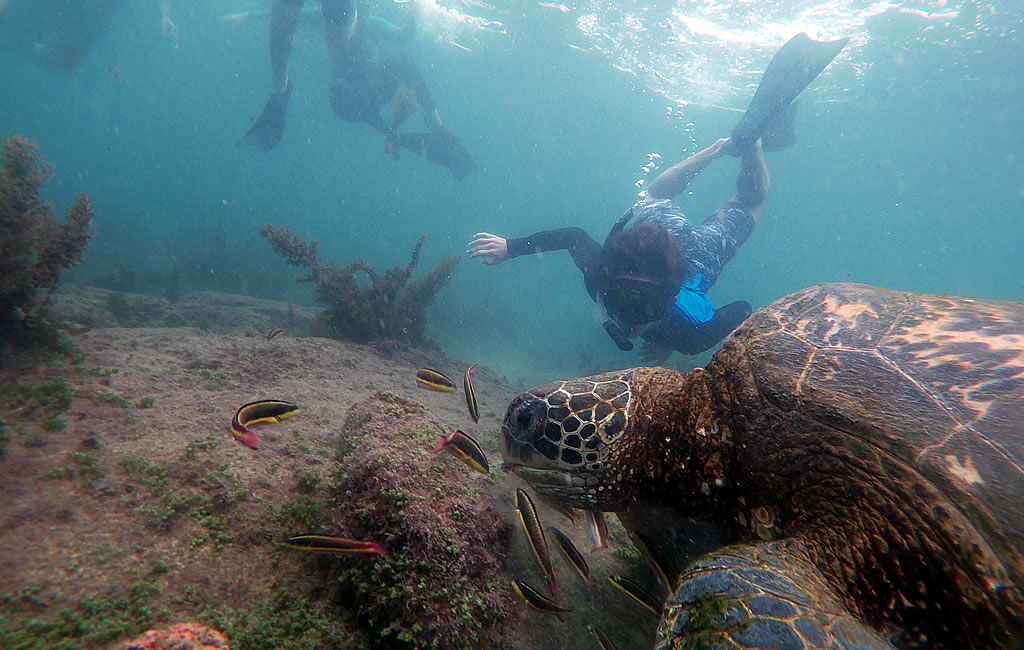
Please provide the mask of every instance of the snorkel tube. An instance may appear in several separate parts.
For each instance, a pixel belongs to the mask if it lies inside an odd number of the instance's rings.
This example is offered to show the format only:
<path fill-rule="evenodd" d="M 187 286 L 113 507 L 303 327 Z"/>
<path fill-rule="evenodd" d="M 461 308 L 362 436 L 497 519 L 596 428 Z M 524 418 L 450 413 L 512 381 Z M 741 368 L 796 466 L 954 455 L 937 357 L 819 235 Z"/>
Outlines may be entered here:
<path fill-rule="evenodd" d="M 604 321 L 603 326 L 605 330 L 620 349 L 624 351 L 632 351 L 634 346 L 625 334 L 621 330 L 618 325 L 613 319 L 609 317 Z"/>
<path fill-rule="evenodd" d="M 626 334 L 622 330 L 605 308 L 603 300 L 599 291 L 597 295 L 597 303 L 605 319 L 602 325 L 606 332 L 620 349 L 627 352 L 633 350 L 633 345 Z M 633 210 L 631 206 L 626 212 L 624 212 L 612 227 L 607 236 L 605 242 L 606 247 L 609 238 L 623 229 L 628 221 L 633 217 Z"/>

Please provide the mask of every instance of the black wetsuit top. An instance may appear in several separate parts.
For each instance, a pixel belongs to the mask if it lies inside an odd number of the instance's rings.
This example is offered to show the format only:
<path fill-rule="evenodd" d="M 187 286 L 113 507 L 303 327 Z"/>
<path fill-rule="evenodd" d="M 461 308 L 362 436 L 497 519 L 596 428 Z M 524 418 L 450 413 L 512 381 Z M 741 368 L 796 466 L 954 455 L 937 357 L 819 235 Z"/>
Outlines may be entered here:
<path fill-rule="evenodd" d="M 644 340 L 668 347 L 688 355 L 700 353 L 714 346 L 751 314 L 751 306 L 746 301 L 738 301 L 716 309 L 713 317 L 705 323 L 693 323 L 681 318 L 670 309 L 656 329 L 643 335 Z M 581 228 L 569 227 L 555 230 L 542 231 L 524 238 L 506 239 L 509 258 L 551 250 L 568 250 L 578 268 L 582 271 L 586 288 L 591 298 L 596 300 L 603 279 L 600 264 L 602 246 Z"/>

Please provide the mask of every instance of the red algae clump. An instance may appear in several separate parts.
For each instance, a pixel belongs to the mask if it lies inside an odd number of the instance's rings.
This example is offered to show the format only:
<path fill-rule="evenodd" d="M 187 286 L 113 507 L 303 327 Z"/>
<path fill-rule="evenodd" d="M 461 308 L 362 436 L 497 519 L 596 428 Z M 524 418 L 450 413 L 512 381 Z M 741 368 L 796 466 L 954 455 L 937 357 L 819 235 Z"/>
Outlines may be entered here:
<path fill-rule="evenodd" d="M 132 640 L 111 646 L 110 650 L 228 650 L 229 646 L 226 638 L 221 632 L 201 624 L 192 622 L 181 622 L 164 629 L 151 629 Z"/>

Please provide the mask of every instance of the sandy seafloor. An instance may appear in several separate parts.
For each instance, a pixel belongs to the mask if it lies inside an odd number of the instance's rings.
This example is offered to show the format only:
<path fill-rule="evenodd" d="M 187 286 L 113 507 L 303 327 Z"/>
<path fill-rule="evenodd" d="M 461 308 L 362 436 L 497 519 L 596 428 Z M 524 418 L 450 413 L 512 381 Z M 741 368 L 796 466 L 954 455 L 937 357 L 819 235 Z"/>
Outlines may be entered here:
<path fill-rule="evenodd" d="M 265 602 L 279 588 L 301 589 L 304 574 L 329 562 L 374 562 L 368 555 L 311 560 L 309 555 L 283 550 L 267 536 L 307 531 L 273 527 L 263 515 L 293 500 L 304 481 L 330 479 L 332 452 L 349 408 L 379 392 L 387 392 L 423 405 L 438 428 L 466 430 L 476 437 L 491 461 L 490 477 L 474 474 L 447 453 L 432 457 L 435 462 L 453 464 L 510 521 L 511 531 L 507 549 L 491 549 L 503 562 L 501 581 L 520 578 L 540 588 L 544 584 L 514 514 L 510 495 L 519 480 L 500 471 L 499 426 L 510 399 L 529 386 L 513 386 L 484 366 L 473 376 L 482 414 L 478 425 L 468 417 L 460 380 L 471 360 L 454 360 L 435 350 L 417 350 L 393 343 L 366 345 L 302 336 L 315 309 L 220 294 L 188 295 L 174 306 L 155 298 L 75 288 L 59 295 L 54 311 L 69 324 L 73 352 L 44 363 L 10 363 L 0 371 L 7 442 L 0 470 L 0 614 L 9 632 L 33 619 L 52 621 L 84 599 L 137 604 L 141 588 L 145 607 L 136 619 L 159 625 L 192 619 L 206 606 L 241 608 Z M 585 592 L 561 557 L 554 558 L 561 586 L 560 601 L 575 610 L 566 623 L 532 611 L 511 597 L 504 640 L 510 648 L 598 647 L 587 626 L 603 625 L 620 647 L 650 647 L 655 621 L 651 615 L 608 587 L 607 575 L 644 571 L 642 560 L 631 554 L 625 534 L 611 516 L 611 551 L 590 554 L 585 531 L 538 502 L 542 521 L 567 530 L 590 560 L 597 585 Z M 255 451 L 236 443 L 228 428 L 233 413 L 241 404 L 258 399 L 282 399 L 299 403 L 301 413 L 284 422 L 256 427 L 262 445 Z M 19 388 L 63 377 L 76 392 L 69 409 L 59 416 L 67 428 L 47 431 L 40 410 L 11 397 Z M 168 495 L 199 494 L 215 506 L 231 494 L 238 512 L 217 525 L 206 524 L 187 503 L 181 516 L 166 512 Z M 413 375 L 420 366 L 439 368 L 461 385 L 457 394 L 434 393 L 417 388 Z M 376 647 L 354 613 L 328 647 Z M 287 326 L 288 332 L 269 341 L 263 333 L 275 326 Z M 137 325 L 175 324 L 171 327 L 118 327 L 128 320 Z"/>

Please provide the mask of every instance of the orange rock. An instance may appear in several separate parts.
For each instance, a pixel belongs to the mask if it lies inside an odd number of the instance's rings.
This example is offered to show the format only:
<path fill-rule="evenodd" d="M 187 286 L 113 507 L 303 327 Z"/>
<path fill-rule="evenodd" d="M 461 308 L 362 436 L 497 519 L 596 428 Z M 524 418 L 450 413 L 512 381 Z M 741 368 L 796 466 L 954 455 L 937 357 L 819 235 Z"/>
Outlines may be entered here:
<path fill-rule="evenodd" d="M 220 632 L 212 628 L 193 622 L 179 622 L 165 629 L 151 629 L 135 639 L 112 646 L 109 650 L 230 650 L 226 637 Z"/>

